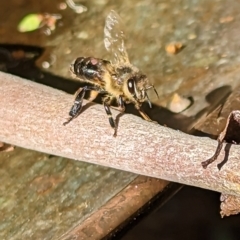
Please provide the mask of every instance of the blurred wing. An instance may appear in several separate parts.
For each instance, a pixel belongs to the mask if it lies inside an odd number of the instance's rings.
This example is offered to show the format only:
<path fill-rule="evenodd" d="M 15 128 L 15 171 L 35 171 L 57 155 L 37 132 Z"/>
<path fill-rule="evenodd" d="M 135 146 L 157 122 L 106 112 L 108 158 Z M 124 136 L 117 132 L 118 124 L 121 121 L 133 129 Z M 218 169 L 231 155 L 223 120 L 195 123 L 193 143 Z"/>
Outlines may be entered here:
<path fill-rule="evenodd" d="M 125 38 L 123 30 L 123 25 L 120 16 L 113 10 L 112 9 L 106 18 L 104 30 L 104 44 L 106 49 L 113 54 L 115 63 L 129 63 L 129 60 L 127 52 L 125 47 L 124 40 Z"/>

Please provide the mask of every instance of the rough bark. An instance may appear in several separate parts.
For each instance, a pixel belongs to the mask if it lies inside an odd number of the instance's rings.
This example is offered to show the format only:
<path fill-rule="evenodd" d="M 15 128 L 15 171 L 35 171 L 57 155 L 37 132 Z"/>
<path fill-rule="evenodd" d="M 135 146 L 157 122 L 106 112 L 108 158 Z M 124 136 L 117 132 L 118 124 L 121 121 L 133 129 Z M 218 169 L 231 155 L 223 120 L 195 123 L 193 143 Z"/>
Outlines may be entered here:
<path fill-rule="evenodd" d="M 73 101 L 73 96 L 58 90 L 0 72 L 0 141 L 26 148 L 96 164 L 102 165 L 135 173 L 214 190 L 228 194 L 240 196 L 240 147 L 235 145 L 228 146 L 222 150 L 217 161 L 212 164 L 206 169 L 202 169 L 201 162 L 211 157 L 216 148 L 217 142 L 208 138 L 202 138 L 189 135 L 156 124 L 150 123 L 130 114 L 126 114 L 121 117 L 117 137 L 113 138 L 113 131 L 110 127 L 104 110 L 101 105 L 91 105 L 81 113 L 79 117 L 66 126 L 63 126 Z M 215 165 L 223 161 L 225 162 L 220 171 Z M 117 111 L 112 111 L 115 116 Z"/>

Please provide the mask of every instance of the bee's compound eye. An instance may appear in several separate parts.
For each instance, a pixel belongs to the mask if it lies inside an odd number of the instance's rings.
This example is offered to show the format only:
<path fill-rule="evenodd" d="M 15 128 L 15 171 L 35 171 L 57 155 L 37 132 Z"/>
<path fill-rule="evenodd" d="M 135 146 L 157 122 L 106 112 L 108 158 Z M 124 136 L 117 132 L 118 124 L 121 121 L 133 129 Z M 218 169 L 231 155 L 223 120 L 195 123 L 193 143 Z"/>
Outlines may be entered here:
<path fill-rule="evenodd" d="M 73 69 L 75 74 L 79 74 L 83 65 L 83 62 L 85 58 L 84 57 L 80 57 L 76 59 L 73 65 Z"/>
<path fill-rule="evenodd" d="M 135 83 L 134 79 L 129 79 L 127 85 L 128 85 L 128 89 L 131 94 L 134 95 L 135 93 Z"/>
<path fill-rule="evenodd" d="M 86 59 L 84 57 L 80 57 L 76 59 L 74 63 L 74 65 L 78 65 L 83 63 L 82 62 Z"/>

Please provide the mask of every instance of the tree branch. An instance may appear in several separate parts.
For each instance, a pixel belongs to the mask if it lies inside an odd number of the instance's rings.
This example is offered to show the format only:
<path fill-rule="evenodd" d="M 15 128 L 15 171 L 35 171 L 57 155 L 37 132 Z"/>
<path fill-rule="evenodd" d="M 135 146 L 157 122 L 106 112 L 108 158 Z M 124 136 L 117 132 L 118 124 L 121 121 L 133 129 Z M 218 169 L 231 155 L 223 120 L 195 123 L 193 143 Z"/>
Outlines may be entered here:
<path fill-rule="evenodd" d="M 95 104 L 91 106 L 78 117 L 66 126 L 62 126 L 73 102 L 73 97 L 61 91 L 0 72 L 0 141 L 35 150 L 87 162 L 106 166 L 145 175 L 196 186 L 234 195 L 240 196 L 240 190 L 239 186 L 240 180 L 240 147 L 233 144 L 228 152 L 229 147 L 219 155 L 219 160 L 210 165 L 206 170 L 202 168 L 201 162 L 212 156 L 216 148 L 217 142 L 211 139 L 192 136 L 152 123 L 145 121 L 140 118 L 130 114 L 126 114 L 121 117 L 117 137 L 113 138 L 113 131 L 109 125 L 103 106 Z M 219 171 L 216 164 L 224 160 L 228 162 Z M 119 112 L 113 111 L 114 116 Z"/>

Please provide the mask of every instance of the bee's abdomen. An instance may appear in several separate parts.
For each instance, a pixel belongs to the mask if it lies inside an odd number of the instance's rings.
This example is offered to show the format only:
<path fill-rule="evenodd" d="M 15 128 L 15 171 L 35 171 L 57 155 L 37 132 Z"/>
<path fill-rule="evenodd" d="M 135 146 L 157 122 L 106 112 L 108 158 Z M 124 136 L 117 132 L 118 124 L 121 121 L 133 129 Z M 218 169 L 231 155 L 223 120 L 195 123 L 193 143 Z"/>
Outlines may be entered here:
<path fill-rule="evenodd" d="M 110 64 L 110 62 L 106 60 L 90 57 L 80 57 L 76 59 L 73 65 L 73 70 L 77 77 L 83 78 L 91 81 L 95 79 L 102 80 L 102 75 L 105 68 L 107 64 Z"/>

